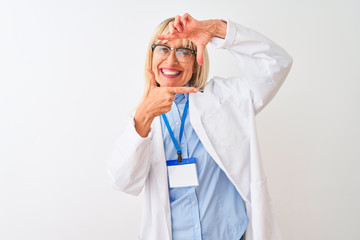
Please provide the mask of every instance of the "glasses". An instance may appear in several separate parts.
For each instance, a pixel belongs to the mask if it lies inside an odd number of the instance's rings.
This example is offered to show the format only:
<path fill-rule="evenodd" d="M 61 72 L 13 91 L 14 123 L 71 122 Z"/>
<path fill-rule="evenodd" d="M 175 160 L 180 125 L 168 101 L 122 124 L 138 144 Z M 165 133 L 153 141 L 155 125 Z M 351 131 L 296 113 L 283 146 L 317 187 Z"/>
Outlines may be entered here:
<path fill-rule="evenodd" d="M 196 53 L 197 52 L 189 48 L 179 47 L 181 48 L 172 48 L 166 45 L 159 44 L 155 44 L 151 46 L 155 57 L 159 58 L 163 60 L 167 59 L 169 56 L 171 51 L 174 50 L 175 50 L 175 56 L 178 62 L 187 63 L 185 62 L 190 62 L 193 57 Z"/>

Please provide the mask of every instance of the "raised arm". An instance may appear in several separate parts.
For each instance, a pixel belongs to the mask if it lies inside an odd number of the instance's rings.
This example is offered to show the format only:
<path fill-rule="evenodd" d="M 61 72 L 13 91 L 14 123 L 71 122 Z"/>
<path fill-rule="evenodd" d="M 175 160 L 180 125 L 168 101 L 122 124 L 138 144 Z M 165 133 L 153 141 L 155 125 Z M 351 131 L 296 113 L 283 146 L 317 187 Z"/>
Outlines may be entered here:
<path fill-rule="evenodd" d="M 197 89 L 193 87 L 157 87 L 153 71 L 149 70 L 149 79 L 147 88 L 142 101 L 137 110 L 134 116 L 130 119 L 130 123 L 125 131 L 115 144 L 112 155 L 108 162 L 108 171 L 114 187 L 118 190 L 135 195 L 138 195 L 141 191 L 149 174 L 150 164 L 150 146 L 152 137 L 151 126 L 155 117 L 170 110 L 176 93 L 193 93 L 197 92 Z"/>
<path fill-rule="evenodd" d="M 227 20 L 227 34 L 225 39 L 214 38 L 210 41 L 213 47 L 226 49 L 236 58 L 241 73 L 239 85 L 240 84 L 251 92 L 255 113 L 257 113 L 263 109 L 271 100 L 276 94 L 289 73 L 292 63 L 292 58 L 285 50 L 266 37 L 259 33 L 234 22 Z M 239 81 L 239 79 L 235 79 L 235 81 Z"/>
<path fill-rule="evenodd" d="M 285 79 L 292 65 L 292 58 L 286 51 L 264 36 L 256 32 L 245 27 L 227 20 L 209 20 L 199 21 L 193 18 L 188 13 L 181 16 L 177 16 L 174 22 L 170 24 L 170 34 L 157 37 L 160 39 L 169 39 L 186 38 L 194 42 L 197 46 L 197 60 L 200 65 L 203 61 L 202 51 L 210 41 L 214 47 L 229 50 L 231 54 L 235 56 L 242 74 L 240 82 L 236 83 L 241 85 L 249 90 L 251 94 L 255 112 L 257 113 L 266 106 L 275 95 Z"/>

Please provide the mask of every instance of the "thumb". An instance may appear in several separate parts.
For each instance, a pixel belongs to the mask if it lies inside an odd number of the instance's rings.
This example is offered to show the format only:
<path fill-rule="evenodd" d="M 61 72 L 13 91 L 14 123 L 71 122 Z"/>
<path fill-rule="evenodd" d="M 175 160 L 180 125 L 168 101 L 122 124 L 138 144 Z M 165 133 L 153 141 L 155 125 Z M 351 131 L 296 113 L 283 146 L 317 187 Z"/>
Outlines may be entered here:
<path fill-rule="evenodd" d="M 157 82 L 156 84 L 155 76 L 154 72 L 150 69 L 147 69 L 147 76 L 149 85 L 149 89 L 155 87 L 157 87 Z"/>
<path fill-rule="evenodd" d="M 202 66 L 203 64 L 203 56 L 204 46 L 198 46 L 197 51 L 197 60 L 198 64 Z"/>

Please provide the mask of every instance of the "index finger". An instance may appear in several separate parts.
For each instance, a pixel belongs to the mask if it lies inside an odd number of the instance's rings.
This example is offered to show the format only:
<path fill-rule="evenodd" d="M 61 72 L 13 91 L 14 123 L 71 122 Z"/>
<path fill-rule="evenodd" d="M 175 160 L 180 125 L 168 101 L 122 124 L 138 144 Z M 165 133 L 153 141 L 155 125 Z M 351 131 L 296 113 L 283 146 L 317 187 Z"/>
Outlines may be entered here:
<path fill-rule="evenodd" d="M 197 88 L 193 87 L 168 87 L 169 92 L 173 94 L 180 93 L 196 93 L 198 91 Z"/>
<path fill-rule="evenodd" d="M 172 40 L 177 39 L 184 38 L 181 33 L 174 33 L 172 34 L 162 35 L 158 35 L 157 38 L 159 40 Z"/>

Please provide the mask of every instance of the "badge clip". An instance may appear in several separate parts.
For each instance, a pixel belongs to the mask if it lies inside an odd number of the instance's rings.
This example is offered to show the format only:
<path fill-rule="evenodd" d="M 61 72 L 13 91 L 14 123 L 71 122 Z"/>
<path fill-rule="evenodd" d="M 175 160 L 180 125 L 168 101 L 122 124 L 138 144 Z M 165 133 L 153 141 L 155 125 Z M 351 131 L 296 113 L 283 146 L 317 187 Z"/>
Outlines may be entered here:
<path fill-rule="evenodd" d="M 182 160 L 181 151 L 177 151 L 178 159 L 178 163 L 182 163 Z"/>

